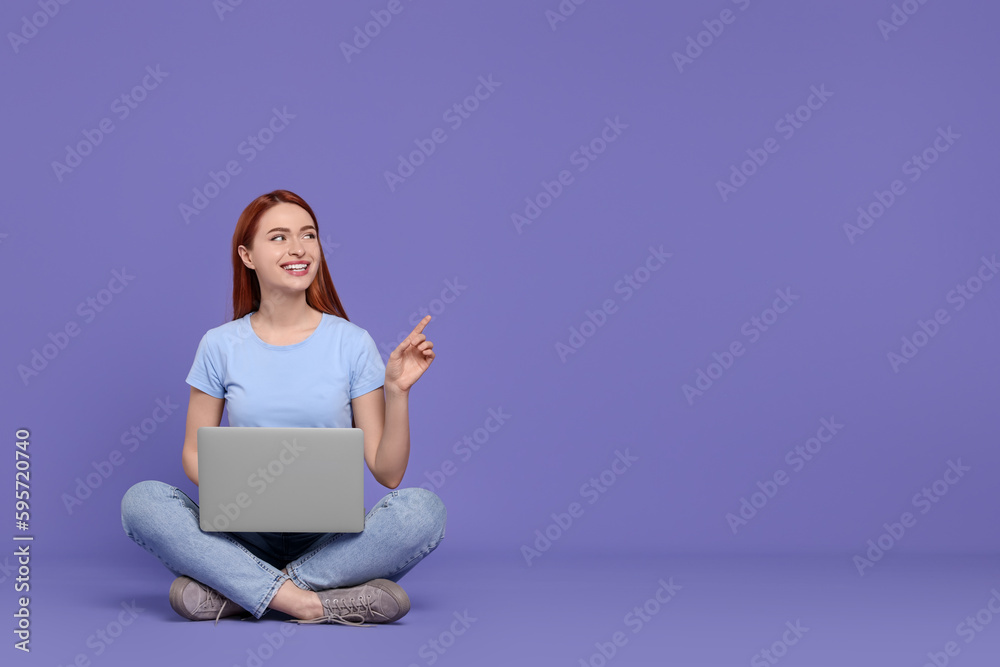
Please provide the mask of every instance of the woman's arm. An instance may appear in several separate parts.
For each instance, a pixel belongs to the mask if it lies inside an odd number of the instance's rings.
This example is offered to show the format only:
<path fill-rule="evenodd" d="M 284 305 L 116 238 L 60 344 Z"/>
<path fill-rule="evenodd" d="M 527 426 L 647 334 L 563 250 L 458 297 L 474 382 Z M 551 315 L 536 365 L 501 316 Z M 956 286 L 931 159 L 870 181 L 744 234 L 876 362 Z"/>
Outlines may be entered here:
<path fill-rule="evenodd" d="M 428 368 L 436 356 L 433 350 L 433 344 L 422 332 L 431 319 L 431 315 L 426 315 L 390 355 L 385 366 L 385 380 L 383 388 L 371 391 L 352 400 L 355 422 L 364 432 L 364 452 L 366 461 L 374 477 L 383 485 L 395 489 L 401 482 L 408 463 L 410 446 L 408 410 L 408 398 L 409 390 Z"/>
<path fill-rule="evenodd" d="M 410 448 L 408 406 L 408 393 L 391 389 L 379 388 L 351 400 L 356 426 L 362 429 L 364 436 L 364 454 L 367 465 L 378 482 L 391 489 L 398 487 L 403 478 L 408 462 Z"/>
<path fill-rule="evenodd" d="M 214 397 L 194 387 L 191 387 L 187 417 L 185 438 L 182 453 L 182 466 L 185 473 L 196 486 L 198 483 L 197 429 L 204 426 L 212 426 L 216 427 L 220 425 L 225 402 L 225 399 Z"/>

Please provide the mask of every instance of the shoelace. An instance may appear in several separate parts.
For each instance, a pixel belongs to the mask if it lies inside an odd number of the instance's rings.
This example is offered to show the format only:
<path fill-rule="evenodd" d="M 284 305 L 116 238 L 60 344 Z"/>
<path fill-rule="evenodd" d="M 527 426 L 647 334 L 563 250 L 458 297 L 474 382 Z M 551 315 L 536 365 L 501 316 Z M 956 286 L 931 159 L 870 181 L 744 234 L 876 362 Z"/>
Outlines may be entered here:
<path fill-rule="evenodd" d="M 359 627 L 374 627 L 373 623 L 368 625 L 364 622 L 367 617 L 384 615 L 372 609 L 371 604 L 372 596 L 361 595 L 358 599 L 353 597 L 347 599 L 335 597 L 323 602 L 324 615 L 316 619 L 296 620 L 295 622 L 304 624 L 317 623 L 337 623 Z M 359 621 L 350 621 L 351 617 L 359 618 Z M 328 610 L 328 604 L 333 608 Z M 339 613 L 342 609 L 344 613 Z"/>
<path fill-rule="evenodd" d="M 204 609 L 218 603 L 221 599 L 222 603 L 219 608 L 218 614 L 215 620 L 215 625 L 217 625 L 221 616 L 223 610 L 228 602 L 228 599 L 223 596 L 217 591 L 209 587 L 205 586 L 206 596 L 205 600 L 202 601 L 194 611 L 194 613 L 198 613 Z"/>

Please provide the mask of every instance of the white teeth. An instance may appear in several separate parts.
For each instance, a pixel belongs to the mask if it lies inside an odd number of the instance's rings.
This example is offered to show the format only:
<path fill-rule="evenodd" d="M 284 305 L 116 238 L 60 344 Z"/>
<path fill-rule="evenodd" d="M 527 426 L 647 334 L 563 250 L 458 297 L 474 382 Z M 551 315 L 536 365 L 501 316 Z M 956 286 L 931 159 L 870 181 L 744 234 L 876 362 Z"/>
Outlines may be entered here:
<path fill-rule="evenodd" d="M 286 265 L 284 268 L 287 270 L 303 270 L 307 268 L 308 264 L 295 264 L 293 265 Z"/>

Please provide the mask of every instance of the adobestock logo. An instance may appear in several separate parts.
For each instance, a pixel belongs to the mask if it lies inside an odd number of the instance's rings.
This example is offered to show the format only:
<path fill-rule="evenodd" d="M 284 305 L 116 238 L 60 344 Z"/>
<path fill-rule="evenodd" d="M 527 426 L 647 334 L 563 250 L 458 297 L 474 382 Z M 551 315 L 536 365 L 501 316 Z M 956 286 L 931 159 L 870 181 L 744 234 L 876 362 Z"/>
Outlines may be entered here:
<path fill-rule="evenodd" d="M 182 202 L 178 204 L 178 210 L 185 224 L 189 224 L 193 217 L 200 215 L 209 205 L 211 201 L 218 197 L 231 183 L 233 178 L 243 172 L 243 166 L 237 158 L 228 160 L 219 171 L 208 170 L 208 179 L 203 186 L 192 188 L 193 195 L 190 203 Z M 236 154 L 243 157 L 243 161 L 248 164 L 254 161 L 290 124 L 290 120 L 294 119 L 298 116 L 289 112 L 284 105 L 281 110 L 272 106 L 272 114 L 268 121 L 254 133 L 249 135 L 234 148 Z"/>
<path fill-rule="evenodd" d="M 426 163 L 429 157 L 435 153 L 439 144 L 443 144 L 449 137 L 443 128 L 437 127 L 429 133 L 429 137 L 424 139 L 416 138 L 413 142 L 417 148 L 405 155 L 401 153 L 398 157 L 398 163 L 395 171 L 385 170 L 384 177 L 390 192 L 395 192 L 398 186 L 414 175 L 419 167 Z M 481 105 L 481 103 L 491 98 L 497 89 L 502 86 L 502 82 L 494 81 L 492 73 L 485 78 L 479 75 L 477 84 L 470 95 L 446 109 L 442 115 L 442 119 L 449 124 L 453 131 L 461 127 Z"/>
<path fill-rule="evenodd" d="M 900 30 L 919 9 L 929 0 L 904 0 L 901 3 L 892 5 L 892 11 L 889 16 L 888 20 L 880 19 L 876 22 L 876 26 L 879 30 L 883 37 L 884 41 L 888 41 L 891 34 Z"/>
<path fill-rule="evenodd" d="M 576 12 L 577 6 L 584 4 L 587 0 L 561 0 L 554 10 L 550 9 L 545 11 L 544 15 L 550 27 L 553 32 L 557 29 L 558 25 L 565 22 Z"/>
<path fill-rule="evenodd" d="M 448 628 L 439 633 L 436 637 L 430 639 L 418 648 L 417 653 L 424 661 L 426 665 L 432 665 L 452 647 L 460 637 L 464 635 L 471 626 L 478 621 L 478 617 L 472 617 L 467 609 L 460 613 L 456 610 L 452 615 L 453 619 Z M 415 663 L 410 663 L 409 667 L 420 667 Z"/>
<path fill-rule="evenodd" d="M 226 18 L 226 14 L 235 11 L 235 8 L 243 4 L 243 0 L 213 0 L 212 5 L 221 23 Z"/>
<path fill-rule="evenodd" d="M 83 476 L 75 478 L 76 485 L 72 493 L 63 493 L 61 497 L 68 514 L 72 515 L 75 508 L 80 506 L 113 475 L 115 471 L 125 463 L 125 456 L 121 450 L 115 449 L 109 452 L 108 456 L 98 461 L 91 461 L 92 471 Z M 161 424 L 168 420 L 180 407 L 167 396 L 165 400 L 158 398 L 150 417 L 146 417 L 137 425 L 132 425 L 130 430 L 123 432 L 120 438 L 122 445 L 130 445 L 126 451 L 135 452 L 142 442 L 146 442 L 154 434 Z"/>
<path fill-rule="evenodd" d="M 632 610 L 624 615 L 622 622 L 635 635 L 642 631 L 647 625 L 668 603 L 672 601 L 682 586 L 673 582 L 673 576 L 666 580 L 661 578 L 656 582 L 658 586 L 652 596 L 639 605 L 634 606 Z M 605 667 L 618 653 L 620 649 L 628 644 L 629 638 L 624 631 L 615 631 L 607 641 L 599 641 L 594 643 L 595 651 L 585 658 L 580 658 L 578 662 L 579 667 Z M 671 664 L 667 662 L 662 664 Z"/>
<path fill-rule="evenodd" d="M 534 530 L 535 538 L 533 545 L 523 544 L 520 550 L 528 566 L 532 566 L 532 561 L 540 557 L 552 547 L 553 543 L 560 539 L 584 513 L 584 507 L 578 502 L 571 502 L 564 513 L 551 513 L 552 522 L 543 528 Z M 588 500 L 588 504 L 592 505 L 602 498 L 621 476 L 625 474 L 639 458 L 630 454 L 630 447 L 623 451 L 616 449 L 611 465 L 581 485 L 579 492 L 580 496 Z"/>
<path fill-rule="evenodd" d="M 728 180 L 716 180 L 716 188 L 723 202 L 727 202 L 736 192 L 747 184 L 750 178 L 756 174 L 769 160 L 771 155 L 779 151 L 781 144 L 772 136 L 763 141 L 763 148 L 750 147 L 745 152 L 750 158 L 731 165 Z M 822 109 L 834 93 L 827 90 L 824 83 L 817 88 L 816 84 L 810 87 L 810 93 L 802 104 L 777 119 L 774 125 L 775 131 L 780 132 L 786 141 L 790 139 L 812 119 L 815 113 Z"/>
<path fill-rule="evenodd" d="M 73 145 L 67 144 L 64 162 L 53 160 L 51 166 L 58 182 L 62 182 L 65 176 L 81 165 L 86 157 L 92 154 L 98 145 L 102 143 L 105 137 L 116 129 L 111 117 L 105 117 L 97 123 L 97 127 L 90 129 L 86 128 L 81 131 L 84 138 Z M 164 79 L 169 76 L 169 72 L 162 72 L 158 63 L 155 67 L 146 66 L 146 75 L 129 91 L 114 99 L 110 106 L 110 111 L 116 114 L 121 122 L 126 119 L 148 97 L 149 93 L 158 88 Z"/>
<path fill-rule="evenodd" d="M 721 10 L 718 18 L 707 19 L 702 21 L 704 28 L 693 36 L 688 36 L 684 52 L 674 51 L 672 55 L 673 61 L 679 72 L 683 74 L 685 66 L 691 65 L 724 33 L 726 25 L 730 25 L 735 22 L 737 15 L 729 8 Z M 751 0 L 732 0 L 733 4 L 737 5 L 741 11 L 745 11 L 751 4 Z"/>
<path fill-rule="evenodd" d="M 938 308 L 928 320 L 918 319 L 912 334 L 902 336 L 900 347 L 887 353 L 887 360 L 894 373 L 898 373 L 903 365 L 909 364 L 917 355 L 924 348 L 938 335 L 943 326 L 951 322 L 951 316 L 946 308 Z M 974 274 L 956 285 L 945 296 L 946 303 L 953 305 L 953 313 L 962 310 L 1000 271 L 1000 265 L 994 253 L 991 258 L 981 256 L 980 265 Z"/>
<path fill-rule="evenodd" d="M 122 601 L 119 606 L 123 609 L 112 620 L 97 629 L 86 638 L 85 645 L 90 652 L 79 651 L 68 664 L 83 666 L 90 665 L 92 660 L 105 654 L 110 648 L 136 620 L 146 609 L 137 606 L 136 600 L 130 602 Z"/>
<path fill-rule="evenodd" d="M 852 560 L 860 576 L 864 577 L 866 569 L 871 569 L 891 550 L 898 544 L 908 531 L 916 525 L 918 519 L 912 512 L 903 512 L 896 523 L 883 522 L 882 526 L 885 530 L 875 538 L 867 540 L 867 549 L 863 555 L 855 555 Z M 963 465 L 960 458 L 955 460 L 948 459 L 946 469 L 941 477 L 922 489 L 911 498 L 911 504 L 923 514 L 927 513 L 973 468 Z"/>
<path fill-rule="evenodd" d="M 463 292 L 468 289 L 468 286 L 459 282 L 459 278 L 457 276 L 452 279 L 445 279 L 439 296 L 430 300 L 425 306 L 421 306 L 410 314 L 408 318 L 411 327 L 415 327 L 427 315 L 434 315 L 434 322 L 439 322 L 439 316 L 446 311 L 448 305 L 454 303 Z M 410 334 L 412 328 L 397 333 L 394 341 L 384 342 L 378 346 L 383 362 L 387 361 L 392 352 Z"/>
<path fill-rule="evenodd" d="M 491 439 L 491 435 L 497 432 L 511 417 L 501 406 L 496 409 L 490 408 L 482 426 L 475 429 L 471 435 L 464 435 L 461 440 L 454 443 L 452 450 L 460 459 L 462 463 L 467 462 Z M 428 482 L 422 483 L 420 487 L 432 491 L 436 491 L 443 487 L 448 479 L 456 474 L 459 468 L 451 458 L 447 458 L 435 469 L 425 472 Z"/>
<path fill-rule="evenodd" d="M 724 517 L 734 535 L 760 512 L 778 493 L 781 487 L 786 486 L 791 478 L 784 468 L 779 468 L 763 480 L 756 482 L 757 491 L 752 492 L 749 497 L 742 496 L 736 513 L 727 513 Z M 820 419 L 820 425 L 815 436 L 807 439 L 804 444 L 797 445 L 785 453 L 784 460 L 790 467 L 793 474 L 801 471 L 805 466 L 819 455 L 825 445 L 831 442 L 844 425 L 837 422 L 835 417 Z"/>
<path fill-rule="evenodd" d="M 585 319 L 578 325 L 568 327 L 569 335 L 565 343 L 561 340 L 555 342 L 554 348 L 561 362 L 565 364 L 570 355 L 577 353 L 596 332 L 608 322 L 610 316 L 618 312 L 619 307 L 614 298 L 606 298 L 596 310 L 585 309 L 584 313 Z M 663 245 L 656 247 L 651 245 L 647 248 L 649 255 L 631 271 L 615 282 L 612 288 L 615 293 L 623 295 L 622 302 L 627 302 L 650 280 L 653 274 L 661 269 L 673 254 L 664 252 Z"/>
<path fill-rule="evenodd" d="M 735 363 L 736 359 L 743 356 L 747 349 L 741 340 L 735 340 L 728 345 L 722 353 L 712 352 L 713 361 L 707 364 L 704 370 L 700 367 L 696 369 L 694 383 L 681 385 L 681 390 L 690 406 L 694 404 L 695 397 L 703 396 Z M 801 296 L 792 293 L 790 286 L 783 289 L 776 289 L 777 298 L 773 300 L 771 307 L 763 309 L 759 316 L 753 316 L 739 327 L 741 333 L 749 339 L 749 343 L 756 343 L 764 332 L 768 331 L 794 304 Z"/>
<path fill-rule="evenodd" d="M 32 39 L 38 35 L 40 30 L 44 28 L 60 11 L 61 6 L 68 4 L 71 0 L 37 0 L 37 4 L 41 11 L 35 12 L 29 16 L 23 16 L 19 32 L 7 32 L 8 40 L 15 54 L 19 53 L 20 49 Z"/>
<path fill-rule="evenodd" d="M 81 333 L 82 329 L 76 320 L 71 319 L 54 334 L 50 332 L 47 335 L 50 342 L 43 344 L 40 351 L 36 348 L 32 348 L 28 364 L 18 364 L 16 369 L 24 386 L 28 386 L 30 380 L 39 376 L 68 346 L 72 339 Z M 118 294 L 122 293 L 135 277 L 124 266 L 121 271 L 111 270 L 112 278 L 107 282 L 107 287 L 98 291 L 94 296 L 89 296 L 78 304 L 76 311 L 85 325 L 90 323 L 113 302 Z"/>
<path fill-rule="evenodd" d="M 339 46 L 348 64 L 352 63 L 352 58 L 358 55 L 371 44 L 372 40 L 379 36 L 393 21 L 393 17 L 403 12 L 405 7 L 400 0 L 390 0 L 384 9 L 376 9 L 370 10 L 371 20 L 361 25 L 355 25 L 353 32 L 353 39 L 349 42 L 341 41 Z"/>
<path fill-rule="evenodd" d="M 292 438 L 291 442 L 283 441 L 284 446 L 278 455 L 265 466 L 260 467 L 248 476 L 246 486 L 255 490 L 255 495 L 259 496 L 267 491 L 268 487 L 274 483 L 290 465 L 297 461 L 301 453 L 305 451 L 304 447 L 297 445 L 297 438 Z M 242 510 L 251 506 L 254 499 L 247 492 L 241 491 L 236 494 L 232 501 L 219 503 L 217 513 L 208 519 L 208 523 L 217 530 L 224 531 L 241 515 Z M 201 512 L 207 511 L 202 507 Z"/>
<path fill-rule="evenodd" d="M 288 638 L 295 634 L 298 629 L 295 624 L 281 623 L 274 633 L 265 632 L 260 636 L 264 640 L 255 647 L 247 648 L 247 657 L 243 664 L 247 667 L 260 667 L 275 655 L 277 651 L 285 645 Z M 234 664 L 234 667 L 240 666 Z"/>
<path fill-rule="evenodd" d="M 525 197 L 525 206 L 522 213 L 514 212 L 510 217 L 516 231 L 520 236 L 524 227 L 532 224 L 540 218 L 544 210 L 551 206 L 575 180 L 571 172 L 567 168 L 559 171 L 556 178 L 551 181 L 541 180 L 542 189 L 536 195 Z M 586 144 L 581 144 L 568 158 L 570 164 L 577 167 L 577 172 L 582 173 L 605 152 L 610 144 L 616 141 L 629 125 L 622 122 L 617 114 L 613 120 L 609 117 L 605 117 L 604 126 L 597 135 Z"/>
<path fill-rule="evenodd" d="M 770 646 L 757 652 L 750 660 L 751 667 L 768 667 L 775 664 L 781 659 L 787 655 L 791 646 L 795 646 L 810 628 L 801 625 L 801 621 L 797 619 L 794 623 L 786 620 L 786 629 L 779 640 L 774 641 Z"/>
<path fill-rule="evenodd" d="M 843 228 L 848 241 L 853 246 L 856 242 L 857 237 L 861 236 L 874 226 L 877 221 L 882 218 L 898 199 L 907 192 L 907 187 L 901 179 L 894 179 L 886 190 L 873 190 L 873 200 L 856 207 L 857 217 L 854 224 L 844 223 Z M 955 133 L 950 125 L 946 129 L 938 126 L 937 135 L 930 144 L 918 154 L 914 154 L 900 166 L 902 173 L 910 177 L 909 182 L 915 182 L 935 164 L 943 153 L 947 152 L 962 135 Z"/>
<path fill-rule="evenodd" d="M 955 626 L 955 632 L 967 645 L 973 642 L 991 623 L 995 618 L 1000 617 L 1000 591 L 992 587 L 990 594 L 984 605 L 973 614 L 969 614 Z M 923 663 L 922 667 L 946 667 L 951 661 L 950 659 L 961 654 L 961 647 L 957 641 L 947 641 L 941 651 L 927 651 L 927 661 Z"/>

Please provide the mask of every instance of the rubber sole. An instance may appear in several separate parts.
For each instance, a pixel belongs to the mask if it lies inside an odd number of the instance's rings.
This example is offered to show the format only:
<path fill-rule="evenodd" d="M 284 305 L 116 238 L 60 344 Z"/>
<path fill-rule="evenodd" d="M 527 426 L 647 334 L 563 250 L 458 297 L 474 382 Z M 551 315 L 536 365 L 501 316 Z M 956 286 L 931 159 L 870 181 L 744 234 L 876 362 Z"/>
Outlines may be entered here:
<path fill-rule="evenodd" d="M 391 622 L 399 619 L 406 615 L 411 607 L 409 598 L 404 589 L 398 584 L 390 580 L 384 579 L 377 579 L 367 582 L 367 584 L 384 591 L 396 601 L 400 609 L 398 615 L 384 622 Z"/>

